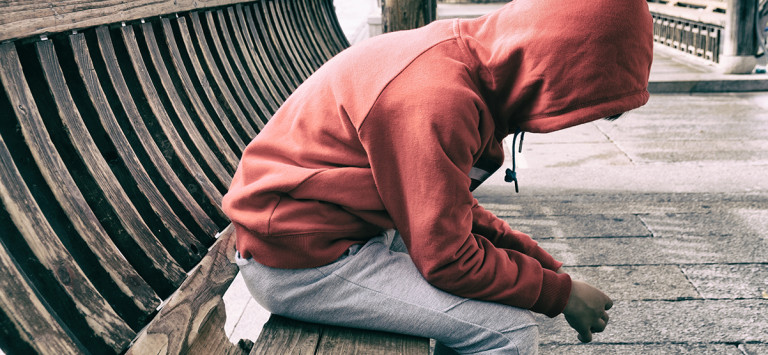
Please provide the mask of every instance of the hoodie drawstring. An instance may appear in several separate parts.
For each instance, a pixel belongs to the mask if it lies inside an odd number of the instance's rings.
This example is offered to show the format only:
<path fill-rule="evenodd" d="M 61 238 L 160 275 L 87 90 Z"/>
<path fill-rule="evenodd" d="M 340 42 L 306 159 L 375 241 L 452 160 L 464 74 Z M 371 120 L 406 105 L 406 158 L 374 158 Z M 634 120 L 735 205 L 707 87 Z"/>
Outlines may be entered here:
<path fill-rule="evenodd" d="M 524 136 L 524 132 L 519 129 L 514 133 L 512 147 L 512 169 L 507 168 L 506 170 L 505 181 L 509 183 L 514 182 L 515 188 L 516 193 L 520 193 L 519 192 L 518 182 L 516 174 L 516 164 L 515 151 L 516 151 L 515 147 L 518 135 L 520 136 L 520 141 L 518 149 L 521 154 L 522 152 L 522 147 Z"/>

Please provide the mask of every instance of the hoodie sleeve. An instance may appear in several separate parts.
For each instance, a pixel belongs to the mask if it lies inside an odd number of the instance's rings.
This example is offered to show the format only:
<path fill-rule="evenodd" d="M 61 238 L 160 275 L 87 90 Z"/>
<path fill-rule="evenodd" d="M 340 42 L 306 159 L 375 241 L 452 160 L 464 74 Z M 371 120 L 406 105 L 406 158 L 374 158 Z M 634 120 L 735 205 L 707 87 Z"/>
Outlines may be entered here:
<path fill-rule="evenodd" d="M 404 240 L 415 265 L 429 283 L 448 292 L 463 297 L 492 301 L 527 309 L 553 317 L 562 312 L 568 300 L 571 284 L 569 276 L 546 269 L 534 258 L 516 250 L 498 248 L 485 236 L 472 232 L 474 199 L 470 191 L 470 179 L 468 175 L 473 162 L 473 157 L 480 149 L 479 118 L 477 94 L 451 80 L 452 85 L 432 88 L 392 85 L 384 91 L 358 130 L 361 141 L 368 155 L 373 177 L 383 203 Z"/>
<path fill-rule="evenodd" d="M 484 236 L 490 240 L 495 247 L 516 250 L 536 259 L 545 269 L 556 271 L 562 266 L 562 262 L 557 261 L 550 254 L 540 247 L 536 241 L 526 234 L 512 229 L 507 223 L 482 207 L 475 198 L 472 210 L 473 221 L 472 230 L 473 232 Z"/>

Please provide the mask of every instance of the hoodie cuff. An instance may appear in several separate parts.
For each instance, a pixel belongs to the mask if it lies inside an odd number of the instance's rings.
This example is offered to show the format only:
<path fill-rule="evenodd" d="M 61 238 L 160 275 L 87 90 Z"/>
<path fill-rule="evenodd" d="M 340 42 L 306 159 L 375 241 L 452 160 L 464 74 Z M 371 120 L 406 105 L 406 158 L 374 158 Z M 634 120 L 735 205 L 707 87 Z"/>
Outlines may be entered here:
<path fill-rule="evenodd" d="M 556 274 L 554 271 L 543 269 L 543 277 L 542 288 L 538 299 L 530 310 L 535 312 L 544 314 L 550 318 L 554 318 L 562 312 L 566 306 L 570 296 L 572 280 L 568 274 Z"/>
<path fill-rule="evenodd" d="M 557 271 L 564 263 L 558 261 L 541 247 L 536 245 L 526 254 L 536 259 L 540 263 L 543 268 L 548 269 L 553 271 Z"/>

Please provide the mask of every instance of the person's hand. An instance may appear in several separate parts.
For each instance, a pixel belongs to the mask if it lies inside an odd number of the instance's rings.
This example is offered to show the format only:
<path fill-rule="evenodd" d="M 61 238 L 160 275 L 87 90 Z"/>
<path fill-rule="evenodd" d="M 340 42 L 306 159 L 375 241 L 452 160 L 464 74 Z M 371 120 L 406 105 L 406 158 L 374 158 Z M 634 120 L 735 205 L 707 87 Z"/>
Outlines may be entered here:
<path fill-rule="evenodd" d="M 567 304 L 563 312 L 566 319 L 570 326 L 578 332 L 578 339 L 582 342 L 586 343 L 592 341 L 592 333 L 601 332 L 606 328 L 609 318 L 607 311 L 612 307 L 613 303 L 611 299 L 600 290 L 586 283 L 574 280 L 572 283 L 572 290 Z"/>

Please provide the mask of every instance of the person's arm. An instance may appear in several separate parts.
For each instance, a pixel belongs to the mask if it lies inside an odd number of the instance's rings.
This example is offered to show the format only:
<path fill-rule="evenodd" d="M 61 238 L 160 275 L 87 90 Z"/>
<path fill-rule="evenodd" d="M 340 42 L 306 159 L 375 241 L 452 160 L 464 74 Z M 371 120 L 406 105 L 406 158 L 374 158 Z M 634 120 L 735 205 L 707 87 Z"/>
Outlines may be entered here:
<path fill-rule="evenodd" d="M 367 153 L 374 180 L 383 204 L 403 238 L 416 267 L 432 285 L 459 296 L 502 303 L 554 316 L 564 310 L 571 288 L 570 277 L 542 267 L 538 260 L 516 250 L 497 248 L 486 237 L 472 232 L 472 210 L 474 199 L 469 189 L 470 181 L 468 174 L 473 162 L 473 157 L 481 148 L 481 137 L 478 131 L 479 115 L 471 91 L 461 92 L 461 87 L 443 88 L 433 95 L 419 95 L 407 100 L 403 96 L 391 97 L 384 93 L 358 130 L 359 137 Z"/>
<path fill-rule="evenodd" d="M 554 271 L 559 269 L 563 263 L 558 261 L 538 245 L 539 244 L 526 234 L 512 229 L 507 223 L 499 218 L 489 211 L 485 210 L 475 198 L 472 210 L 473 220 L 472 231 L 488 238 L 496 247 L 515 250 L 519 251 L 538 260 L 544 268 Z"/>

